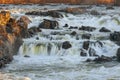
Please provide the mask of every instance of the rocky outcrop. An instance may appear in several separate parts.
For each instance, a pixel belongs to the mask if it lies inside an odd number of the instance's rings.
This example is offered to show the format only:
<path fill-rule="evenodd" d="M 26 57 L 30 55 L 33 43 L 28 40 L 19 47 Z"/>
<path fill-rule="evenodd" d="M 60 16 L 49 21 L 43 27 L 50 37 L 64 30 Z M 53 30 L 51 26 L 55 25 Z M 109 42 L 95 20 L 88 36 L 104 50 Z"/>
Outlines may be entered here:
<path fill-rule="evenodd" d="M 39 28 L 50 29 L 54 29 L 58 28 L 59 23 L 57 21 L 47 20 L 49 19 L 44 19 L 44 21 L 43 22 L 39 24 Z"/>
<path fill-rule="evenodd" d="M 25 33 L 28 33 L 27 30 L 28 32 L 27 28 L 28 22 L 29 22 L 27 17 L 24 16 L 19 19 L 20 20 L 16 20 L 12 18 L 11 19 L 10 12 L 5 11 L 1 11 L 0 14 L 0 67 L 6 66 L 4 65 L 8 63 L 11 61 L 12 61 L 13 57 L 13 55 L 17 54 L 19 48 L 22 43 L 22 38 L 24 38 L 28 35 Z"/>

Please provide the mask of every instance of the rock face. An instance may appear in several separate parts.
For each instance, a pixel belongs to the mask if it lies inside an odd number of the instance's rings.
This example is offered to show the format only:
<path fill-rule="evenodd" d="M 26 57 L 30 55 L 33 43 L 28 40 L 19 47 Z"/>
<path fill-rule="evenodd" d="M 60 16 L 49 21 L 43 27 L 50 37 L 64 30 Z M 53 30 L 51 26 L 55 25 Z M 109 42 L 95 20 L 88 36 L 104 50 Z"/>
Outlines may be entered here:
<path fill-rule="evenodd" d="M 22 43 L 22 37 L 23 39 L 26 35 L 27 31 L 27 27 L 28 23 L 27 24 L 28 20 L 27 22 L 27 17 L 24 17 L 26 16 L 20 18 L 18 21 L 12 18 L 11 19 L 10 12 L 5 11 L 1 11 L 0 14 L 0 67 L 4 67 L 4 65 L 10 62 L 11 60 L 12 62 L 13 56 L 13 55 L 17 54 L 19 48 Z"/>
<path fill-rule="evenodd" d="M 43 22 L 39 24 L 39 28 L 50 29 L 54 29 L 58 28 L 59 23 L 57 21 L 47 20 L 49 19 L 44 19 L 44 21 Z"/>

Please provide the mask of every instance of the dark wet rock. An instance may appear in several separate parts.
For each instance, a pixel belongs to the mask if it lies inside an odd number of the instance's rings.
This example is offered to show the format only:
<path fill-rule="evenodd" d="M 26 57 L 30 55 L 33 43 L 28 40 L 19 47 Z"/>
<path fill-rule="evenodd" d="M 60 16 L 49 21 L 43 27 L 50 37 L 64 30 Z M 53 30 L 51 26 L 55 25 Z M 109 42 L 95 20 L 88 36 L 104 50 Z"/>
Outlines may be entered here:
<path fill-rule="evenodd" d="M 78 29 L 81 30 L 88 31 L 92 31 L 96 30 L 96 28 L 88 26 L 82 26 Z"/>
<path fill-rule="evenodd" d="M 108 10 L 114 10 L 114 7 L 110 6 L 105 8 Z"/>
<path fill-rule="evenodd" d="M 92 48 L 90 48 L 89 51 L 89 56 L 99 56 L 95 53 L 97 52 Z"/>
<path fill-rule="evenodd" d="M 120 49 L 119 47 L 116 54 L 117 58 L 117 62 L 118 60 L 120 63 Z"/>
<path fill-rule="evenodd" d="M 92 15 L 100 15 L 100 13 L 98 11 L 94 10 L 93 10 L 89 13 Z"/>
<path fill-rule="evenodd" d="M 83 49 L 88 50 L 89 49 L 90 41 L 84 41 L 83 44 L 82 48 L 83 46 Z"/>
<path fill-rule="evenodd" d="M 47 20 L 49 19 L 44 19 L 44 21 L 43 22 L 39 24 L 39 28 L 50 29 L 54 29 L 58 28 L 59 24 L 57 21 Z"/>
<path fill-rule="evenodd" d="M 113 60 L 111 57 L 109 57 L 102 55 L 102 56 L 94 59 L 93 61 L 97 63 L 105 62 L 109 62 Z"/>
<path fill-rule="evenodd" d="M 103 27 L 98 31 L 103 32 L 112 32 L 110 30 L 105 28 L 106 27 Z"/>
<path fill-rule="evenodd" d="M 69 29 L 78 29 L 78 27 L 70 26 Z"/>
<path fill-rule="evenodd" d="M 74 31 L 70 34 L 73 36 L 75 36 L 77 34 L 76 31 Z"/>
<path fill-rule="evenodd" d="M 66 24 L 62 27 L 68 27 L 70 25 Z"/>
<path fill-rule="evenodd" d="M 35 35 L 36 33 L 41 32 L 41 29 L 37 27 L 32 27 L 28 29 L 28 36 L 31 37 Z"/>
<path fill-rule="evenodd" d="M 110 40 L 113 41 L 120 41 L 120 32 L 116 32 L 115 30 L 115 32 L 110 34 Z"/>
<path fill-rule="evenodd" d="M 69 41 L 65 41 L 64 43 L 63 41 L 62 48 L 64 49 L 68 49 L 72 47 L 72 46 Z"/>
<path fill-rule="evenodd" d="M 93 60 L 88 58 L 85 62 L 93 62 Z"/>
<path fill-rule="evenodd" d="M 31 56 L 27 55 L 24 55 L 24 57 L 29 58 Z"/>
<path fill-rule="evenodd" d="M 83 49 L 81 49 L 80 56 L 84 57 L 88 55 L 87 54 L 85 50 Z"/>
<path fill-rule="evenodd" d="M 52 10 L 54 11 L 49 11 L 45 12 L 37 11 L 27 12 L 26 15 L 32 15 L 45 16 L 49 16 L 57 18 L 62 18 L 64 16 L 62 14 L 57 11 Z"/>
<path fill-rule="evenodd" d="M 39 40 L 39 37 L 36 37 L 36 40 Z"/>
<path fill-rule="evenodd" d="M 82 37 L 82 39 L 90 39 L 91 35 L 92 34 L 83 34 Z"/>

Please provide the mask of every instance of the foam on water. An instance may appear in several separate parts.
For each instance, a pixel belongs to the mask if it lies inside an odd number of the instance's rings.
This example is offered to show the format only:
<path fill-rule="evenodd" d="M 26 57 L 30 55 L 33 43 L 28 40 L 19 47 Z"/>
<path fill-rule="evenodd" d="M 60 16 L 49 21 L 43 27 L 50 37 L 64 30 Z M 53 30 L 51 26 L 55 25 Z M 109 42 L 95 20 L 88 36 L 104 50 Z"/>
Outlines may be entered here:
<path fill-rule="evenodd" d="M 115 62 L 104 63 L 98 64 L 91 62 L 93 63 L 88 63 L 84 62 L 88 58 L 92 59 L 96 58 L 94 56 L 90 56 L 88 53 L 86 57 L 84 57 L 80 56 L 80 54 L 82 47 L 84 41 L 90 41 L 90 47 L 96 51 L 96 54 L 100 56 L 103 55 L 111 57 L 116 55 L 116 52 L 119 46 L 118 46 L 113 42 L 109 40 L 109 37 L 110 33 L 102 33 L 98 32 L 101 27 L 105 27 L 113 32 L 114 31 L 120 31 L 120 18 L 118 14 L 120 14 L 119 9 L 120 11 L 120 7 L 113 7 L 116 9 L 112 10 L 106 10 L 106 6 L 92 6 L 92 8 L 91 9 L 87 9 L 88 13 L 78 15 L 74 15 L 69 13 L 66 16 L 66 14 L 62 12 L 64 18 L 54 18 L 46 16 L 47 17 L 39 16 L 33 16 L 27 15 L 30 19 L 33 22 L 29 24 L 29 28 L 34 26 L 37 27 L 43 20 L 44 19 L 57 20 L 59 23 L 59 27 L 60 29 L 53 30 L 47 29 L 42 29 L 42 31 L 31 38 L 25 39 L 23 45 L 20 47 L 19 54 L 15 56 L 14 55 L 14 59 L 12 63 L 7 65 L 7 67 L 2 70 L 3 72 L 10 73 L 16 75 L 22 76 L 29 77 L 33 80 L 120 80 L 120 67 L 119 63 Z M 82 7 L 84 6 L 89 7 L 89 5 L 66 5 L 63 4 L 59 5 L 46 5 L 42 6 L 38 5 L 22 5 L 24 6 L 18 5 L 12 5 L 4 6 L 4 8 L 9 10 L 15 18 L 19 18 L 21 16 L 25 14 L 25 12 L 42 10 L 40 11 L 43 11 L 45 7 L 49 10 L 51 10 L 62 9 L 68 7 Z M 77 29 L 69 30 L 68 28 L 71 26 L 76 27 L 76 25 L 79 29 L 82 25 L 96 27 L 97 29 L 98 30 L 92 32 L 80 31 Z M 69 41 L 72 46 L 72 47 L 66 50 L 62 48 L 62 43 L 65 41 Z M 101 13 L 101 14 L 104 13 L 105 15 L 96 16 L 90 15 L 89 11 L 92 11 L 90 10 L 95 10 Z M 81 38 L 81 35 L 87 33 L 93 34 L 89 40 Z M 76 31 L 77 35 L 75 36 L 70 35 L 72 31 Z M 66 23 L 70 25 L 67 29 L 63 27 Z M 55 33 L 59 33 L 56 35 L 51 35 Z M 100 41 L 102 45 L 103 46 L 100 45 L 98 41 Z M 36 41 L 36 37 L 40 39 Z M 27 55 L 27 57 L 23 56 Z"/>

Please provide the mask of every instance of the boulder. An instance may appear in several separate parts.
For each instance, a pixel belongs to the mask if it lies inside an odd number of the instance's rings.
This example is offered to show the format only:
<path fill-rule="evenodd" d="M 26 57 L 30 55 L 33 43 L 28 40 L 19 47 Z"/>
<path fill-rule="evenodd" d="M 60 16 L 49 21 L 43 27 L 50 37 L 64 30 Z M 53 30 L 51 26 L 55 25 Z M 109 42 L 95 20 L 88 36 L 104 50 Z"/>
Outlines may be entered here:
<path fill-rule="evenodd" d="M 50 29 L 54 29 L 58 28 L 59 24 L 57 21 L 47 20 L 49 19 L 44 19 L 44 21 L 43 22 L 39 24 L 39 28 Z"/>
<path fill-rule="evenodd" d="M 111 31 L 107 29 L 104 27 L 103 27 L 98 31 L 103 32 L 111 32 Z"/>
<path fill-rule="evenodd" d="M 83 49 L 88 50 L 89 49 L 90 41 L 84 41 L 83 44 L 82 48 L 83 46 Z"/>
<path fill-rule="evenodd" d="M 92 31 L 96 30 L 96 28 L 88 26 L 83 26 L 78 29 L 80 30 L 88 31 Z"/>
<path fill-rule="evenodd" d="M 70 34 L 73 36 L 75 36 L 77 34 L 76 31 L 74 31 Z"/>
<path fill-rule="evenodd" d="M 69 41 L 66 41 L 62 43 L 62 48 L 64 49 L 68 49 L 72 47 L 72 46 Z"/>

